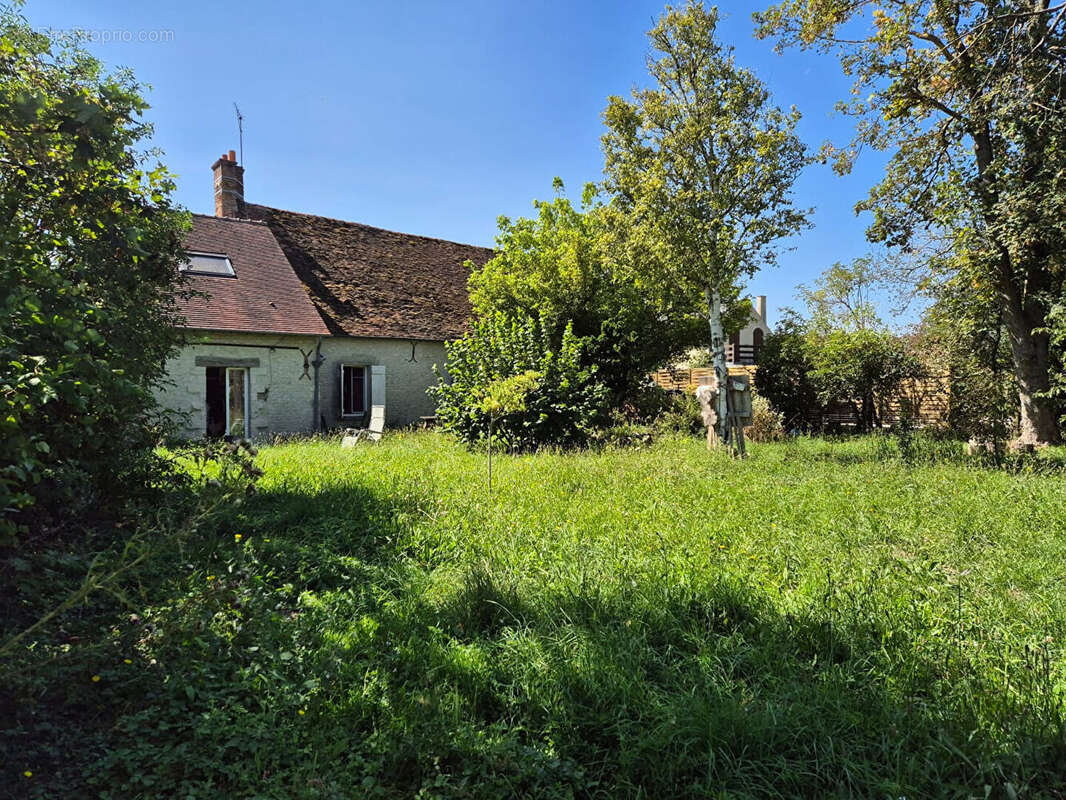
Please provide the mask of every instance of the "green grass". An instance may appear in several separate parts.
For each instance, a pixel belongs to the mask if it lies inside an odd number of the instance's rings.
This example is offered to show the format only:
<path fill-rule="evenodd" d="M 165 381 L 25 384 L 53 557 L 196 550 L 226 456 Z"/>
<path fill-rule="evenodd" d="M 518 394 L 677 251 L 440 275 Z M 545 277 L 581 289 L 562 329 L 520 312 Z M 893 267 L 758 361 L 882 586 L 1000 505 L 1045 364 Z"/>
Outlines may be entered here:
<path fill-rule="evenodd" d="M 4 790 L 29 796 L 176 797 L 338 798 L 675 797 L 1061 797 L 1066 795 L 1066 577 L 1066 481 L 1056 469 L 986 470 L 956 462 L 911 466 L 886 456 L 886 439 L 756 445 L 746 462 L 707 452 L 699 440 L 674 439 L 643 449 L 496 458 L 493 494 L 486 491 L 484 457 L 430 433 L 392 436 L 380 444 L 346 451 L 327 441 L 265 447 L 258 460 L 266 472 L 255 497 L 180 549 L 171 548 L 132 592 L 138 615 L 103 602 L 64 627 L 96 631 L 105 643 L 82 648 L 57 636 L 40 642 L 5 696 Z"/>

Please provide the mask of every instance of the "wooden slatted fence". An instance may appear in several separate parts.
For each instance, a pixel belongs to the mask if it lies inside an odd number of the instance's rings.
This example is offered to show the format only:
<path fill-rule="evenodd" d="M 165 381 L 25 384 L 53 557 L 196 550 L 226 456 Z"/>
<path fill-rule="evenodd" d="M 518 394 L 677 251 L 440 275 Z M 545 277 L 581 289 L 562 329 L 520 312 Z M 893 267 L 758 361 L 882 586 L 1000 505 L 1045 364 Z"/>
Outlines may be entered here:
<path fill-rule="evenodd" d="M 932 426 L 946 423 L 950 409 L 950 394 L 948 378 L 931 376 L 904 381 L 896 393 L 890 396 L 877 398 L 878 412 L 883 425 L 888 426 L 907 416 L 920 426 Z M 670 391 L 694 392 L 700 384 L 700 379 L 714 374 L 713 368 L 682 369 L 662 370 L 653 373 L 652 378 L 656 384 Z M 826 408 L 819 417 L 807 421 L 814 427 L 852 427 L 858 424 L 856 405 L 844 403 Z M 758 367 L 753 365 L 734 365 L 729 367 L 730 374 L 747 374 L 752 378 L 753 384 L 757 383 L 756 375 Z"/>

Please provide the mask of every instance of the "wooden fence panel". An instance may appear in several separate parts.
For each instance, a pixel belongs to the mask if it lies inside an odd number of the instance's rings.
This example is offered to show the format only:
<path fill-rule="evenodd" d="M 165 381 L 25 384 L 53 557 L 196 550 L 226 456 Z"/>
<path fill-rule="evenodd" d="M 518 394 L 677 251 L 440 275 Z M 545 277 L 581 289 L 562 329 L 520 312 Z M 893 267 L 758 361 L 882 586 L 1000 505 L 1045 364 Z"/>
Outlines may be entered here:
<path fill-rule="evenodd" d="M 689 369 L 661 370 L 652 374 L 653 381 L 661 387 L 670 391 L 685 391 L 694 393 L 696 388 L 700 385 L 700 379 L 706 377 L 714 377 L 714 368 L 694 368 Z M 754 380 L 757 367 L 753 365 L 748 366 L 738 365 L 729 366 L 729 375 L 747 375 Z"/>
<path fill-rule="evenodd" d="M 877 398 L 878 413 L 884 426 L 895 424 L 906 415 L 920 426 L 931 426 L 946 423 L 950 409 L 950 391 L 947 377 L 931 376 L 905 381 L 893 395 Z M 713 368 L 660 370 L 651 376 L 656 384 L 670 391 L 694 392 L 703 377 L 714 375 Z M 853 408 L 847 404 L 839 404 L 825 410 L 818 420 L 809 421 L 816 427 L 835 426 L 854 426 L 857 422 Z M 731 375 L 746 374 L 756 383 L 757 366 L 734 365 L 728 368 Z"/>

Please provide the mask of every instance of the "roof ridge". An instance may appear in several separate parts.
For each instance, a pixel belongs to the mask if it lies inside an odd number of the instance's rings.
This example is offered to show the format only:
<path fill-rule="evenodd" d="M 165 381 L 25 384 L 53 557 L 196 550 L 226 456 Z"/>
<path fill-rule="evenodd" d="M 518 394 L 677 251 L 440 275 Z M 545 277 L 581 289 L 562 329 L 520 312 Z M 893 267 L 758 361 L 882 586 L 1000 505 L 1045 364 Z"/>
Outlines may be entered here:
<path fill-rule="evenodd" d="M 427 235 L 410 233 L 343 219 L 323 215 L 278 208 L 255 203 L 246 203 L 246 205 L 268 210 L 305 217 L 312 217 L 329 222 L 351 225 L 400 236 L 411 237 L 430 241 L 467 247 L 494 252 L 494 248 L 451 240 Z"/>
<path fill-rule="evenodd" d="M 226 216 L 220 216 L 195 212 L 190 212 L 192 216 L 199 217 L 206 219 L 216 220 L 237 222 L 263 226 L 268 225 L 265 221 L 247 218 L 232 217 Z"/>

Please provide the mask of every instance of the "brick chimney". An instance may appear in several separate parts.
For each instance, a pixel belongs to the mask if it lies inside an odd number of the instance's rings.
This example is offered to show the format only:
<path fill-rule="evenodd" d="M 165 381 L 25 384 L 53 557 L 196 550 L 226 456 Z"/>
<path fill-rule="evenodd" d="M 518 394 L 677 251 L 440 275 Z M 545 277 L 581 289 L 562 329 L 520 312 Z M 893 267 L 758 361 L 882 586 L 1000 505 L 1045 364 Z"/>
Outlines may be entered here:
<path fill-rule="evenodd" d="M 215 211 L 216 217 L 228 217 L 239 218 L 244 216 L 244 191 L 243 178 L 244 168 L 237 163 L 235 150 L 229 150 L 228 154 L 224 154 L 213 164 Z"/>

